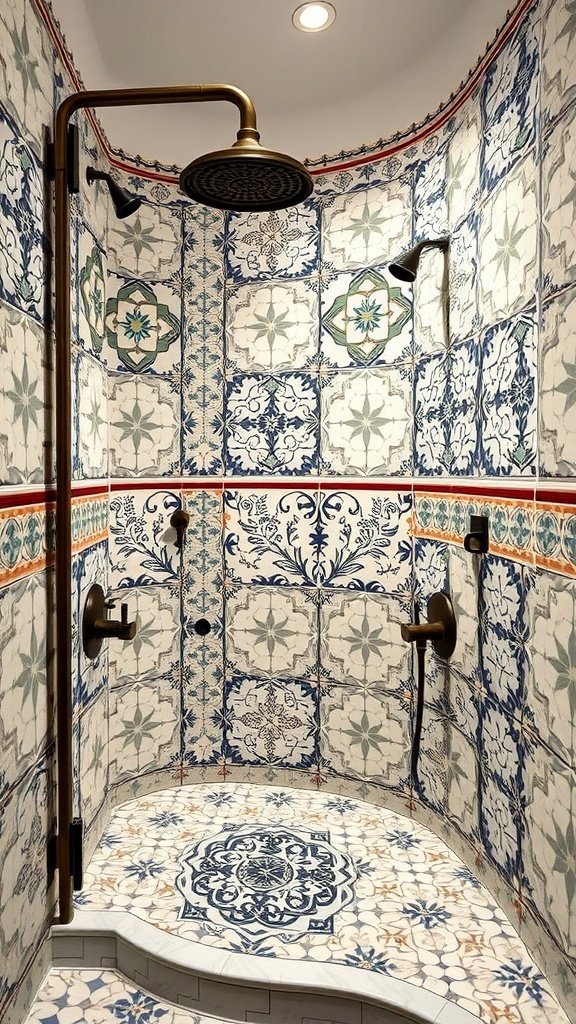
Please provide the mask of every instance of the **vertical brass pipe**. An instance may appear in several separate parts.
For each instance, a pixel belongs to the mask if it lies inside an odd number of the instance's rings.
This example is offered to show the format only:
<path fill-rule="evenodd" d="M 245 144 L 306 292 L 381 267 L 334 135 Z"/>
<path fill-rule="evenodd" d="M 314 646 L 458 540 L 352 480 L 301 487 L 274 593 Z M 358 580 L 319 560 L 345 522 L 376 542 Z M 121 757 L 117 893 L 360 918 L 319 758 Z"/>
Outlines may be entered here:
<path fill-rule="evenodd" d="M 71 457 L 72 437 L 70 220 L 67 176 L 67 132 L 70 119 L 74 112 L 82 108 L 219 101 L 227 101 L 236 105 L 240 113 L 239 139 L 258 139 L 255 108 L 248 96 L 238 88 L 225 84 L 215 84 L 136 89 L 84 91 L 72 94 L 62 102 L 56 113 L 54 139 L 55 199 L 55 276 L 56 467 L 57 475 L 56 500 L 56 693 L 58 816 L 57 850 L 59 906 L 59 924 L 69 923 L 73 918 L 70 841 L 73 799 L 72 760 L 72 605 L 71 598 L 72 576 L 72 464 Z"/>

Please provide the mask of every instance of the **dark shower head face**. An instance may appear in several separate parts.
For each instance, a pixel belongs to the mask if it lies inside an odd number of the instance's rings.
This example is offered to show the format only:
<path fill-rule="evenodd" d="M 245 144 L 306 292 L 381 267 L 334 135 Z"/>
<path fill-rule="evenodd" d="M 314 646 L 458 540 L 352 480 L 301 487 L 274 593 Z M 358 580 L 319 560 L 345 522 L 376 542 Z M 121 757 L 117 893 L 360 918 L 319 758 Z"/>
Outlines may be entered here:
<path fill-rule="evenodd" d="M 416 277 L 416 270 L 404 265 L 401 261 L 397 261 L 390 264 L 388 268 L 391 274 L 402 282 L 413 283 Z"/>
<path fill-rule="evenodd" d="M 257 144 L 253 147 L 239 147 L 208 154 L 196 159 L 181 172 L 180 183 L 181 190 L 191 199 L 217 209 L 243 212 L 279 210 L 301 203 L 313 192 L 313 180 L 302 164 L 290 157 L 267 150 Z"/>

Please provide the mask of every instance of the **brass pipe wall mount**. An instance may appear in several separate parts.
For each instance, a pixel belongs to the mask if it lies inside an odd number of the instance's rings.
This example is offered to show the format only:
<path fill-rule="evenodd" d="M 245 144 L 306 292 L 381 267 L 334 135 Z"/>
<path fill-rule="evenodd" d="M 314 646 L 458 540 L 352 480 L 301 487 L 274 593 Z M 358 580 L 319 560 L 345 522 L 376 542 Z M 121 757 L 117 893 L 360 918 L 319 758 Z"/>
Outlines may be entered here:
<path fill-rule="evenodd" d="M 79 109 L 92 108 L 224 101 L 234 104 L 241 114 L 236 143 L 229 149 L 199 158 L 181 172 L 181 187 L 188 197 L 221 209 L 242 210 L 267 210 L 280 209 L 301 202 L 311 194 L 314 182 L 302 164 L 290 157 L 270 151 L 260 145 L 254 104 L 242 90 L 226 83 L 132 89 L 79 91 L 65 98 L 56 111 L 52 170 L 55 182 L 55 259 L 56 433 L 57 490 L 56 499 L 56 649 L 57 665 L 56 712 L 57 718 L 58 832 L 56 838 L 59 896 L 59 923 L 66 924 L 72 920 L 72 868 L 74 844 L 72 824 L 72 613 L 71 602 L 72 544 L 71 514 L 72 500 L 71 442 L 71 315 L 70 294 L 71 276 L 68 131 L 71 118 Z"/>

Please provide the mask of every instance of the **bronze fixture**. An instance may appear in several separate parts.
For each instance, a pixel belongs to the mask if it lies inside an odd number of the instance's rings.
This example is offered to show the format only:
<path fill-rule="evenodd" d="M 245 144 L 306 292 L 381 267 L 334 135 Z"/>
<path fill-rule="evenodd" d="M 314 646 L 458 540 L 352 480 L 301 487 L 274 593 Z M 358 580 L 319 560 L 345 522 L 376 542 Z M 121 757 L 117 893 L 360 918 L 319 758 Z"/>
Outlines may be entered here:
<path fill-rule="evenodd" d="M 456 644 L 456 623 L 453 606 L 449 595 L 444 592 L 437 592 L 429 598 L 427 606 L 428 621 L 424 623 L 401 623 L 401 638 L 407 642 L 416 643 L 430 641 L 437 655 L 442 658 L 447 659 L 452 655 Z"/>
<path fill-rule="evenodd" d="M 474 554 L 486 554 L 489 550 L 489 523 L 488 516 L 482 515 L 470 515 L 470 532 L 465 535 L 463 543 L 465 550 Z"/>
<path fill-rule="evenodd" d="M 137 626 L 135 621 L 128 622 L 128 606 L 125 602 L 121 604 L 121 617 L 119 621 L 108 618 L 107 611 L 115 607 L 116 601 L 106 601 L 102 587 L 96 583 L 89 588 L 84 607 L 82 623 L 82 639 L 84 652 L 88 658 L 93 659 L 99 655 L 104 638 L 115 638 L 125 641 L 133 640 L 136 635 Z"/>
<path fill-rule="evenodd" d="M 183 548 L 187 529 L 189 524 L 190 516 L 184 509 L 178 507 L 172 514 L 170 520 L 170 524 L 176 532 L 176 536 L 175 545 L 178 552 L 182 552 Z"/>
<path fill-rule="evenodd" d="M 70 145 L 71 118 L 79 109 L 88 108 L 222 101 L 234 103 L 240 111 L 240 129 L 237 134 L 238 152 L 244 152 L 252 162 L 260 150 L 254 105 L 248 96 L 238 88 L 225 84 L 212 84 L 132 89 L 79 91 L 65 98 L 56 111 L 52 158 L 49 162 L 55 182 L 55 310 L 54 325 L 56 358 L 55 365 L 57 417 L 56 422 L 56 458 L 57 476 L 55 545 L 58 555 L 55 569 L 57 618 L 56 629 L 57 685 L 56 702 L 58 799 L 57 806 L 58 830 L 56 840 L 58 875 L 59 924 L 67 924 L 72 920 L 72 871 L 75 858 L 72 825 L 73 790 L 72 777 L 72 630 L 71 586 L 72 570 L 71 486 L 72 482 L 71 459 L 72 436 L 71 421 L 71 276 L 69 182 L 75 177 L 70 172 L 75 147 Z M 312 192 L 313 182 L 303 166 L 293 167 L 291 158 L 287 158 L 288 179 L 276 209 L 300 201 Z M 191 198 L 209 202 L 206 192 L 194 190 L 193 163 L 182 173 L 182 187 Z M 274 190 L 269 190 L 259 208 L 253 200 L 250 209 L 273 209 Z M 274 164 L 276 172 L 280 171 L 280 162 Z M 269 154 L 264 150 L 262 154 L 265 162 Z M 282 185 L 281 174 L 275 187 Z"/>
<path fill-rule="evenodd" d="M 123 189 L 118 184 L 107 172 L 100 171 L 90 166 L 86 170 L 86 181 L 90 185 L 99 180 L 106 181 L 112 202 L 118 219 L 124 219 L 136 212 L 141 206 L 142 200 Z"/>
<path fill-rule="evenodd" d="M 444 252 L 444 265 L 442 287 L 442 296 L 445 325 L 446 345 L 450 344 L 450 310 L 449 251 L 450 237 L 442 237 L 438 239 L 428 239 L 420 241 L 414 247 L 403 254 L 396 260 L 389 264 L 388 269 L 392 275 L 402 282 L 413 283 L 416 278 L 422 252 L 428 248 L 436 248 Z"/>

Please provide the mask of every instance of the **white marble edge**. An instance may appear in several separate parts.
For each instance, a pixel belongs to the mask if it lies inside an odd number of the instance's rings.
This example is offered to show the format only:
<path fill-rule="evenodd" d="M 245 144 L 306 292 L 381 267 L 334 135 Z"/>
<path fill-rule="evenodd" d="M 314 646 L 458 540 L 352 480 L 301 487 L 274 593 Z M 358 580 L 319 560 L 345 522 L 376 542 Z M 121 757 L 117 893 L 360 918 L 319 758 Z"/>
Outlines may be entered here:
<path fill-rule="evenodd" d="M 147 922 L 135 918 L 127 911 L 77 911 L 71 924 L 52 926 L 52 936 L 86 938 L 102 935 L 111 935 L 157 963 L 174 970 L 192 973 L 227 984 L 295 991 L 365 1001 L 426 1024 L 478 1024 L 478 1017 L 442 996 L 408 982 L 350 966 L 299 960 L 295 962 L 221 950 L 163 932 Z M 58 967 L 65 966 L 60 957 Z"/>

